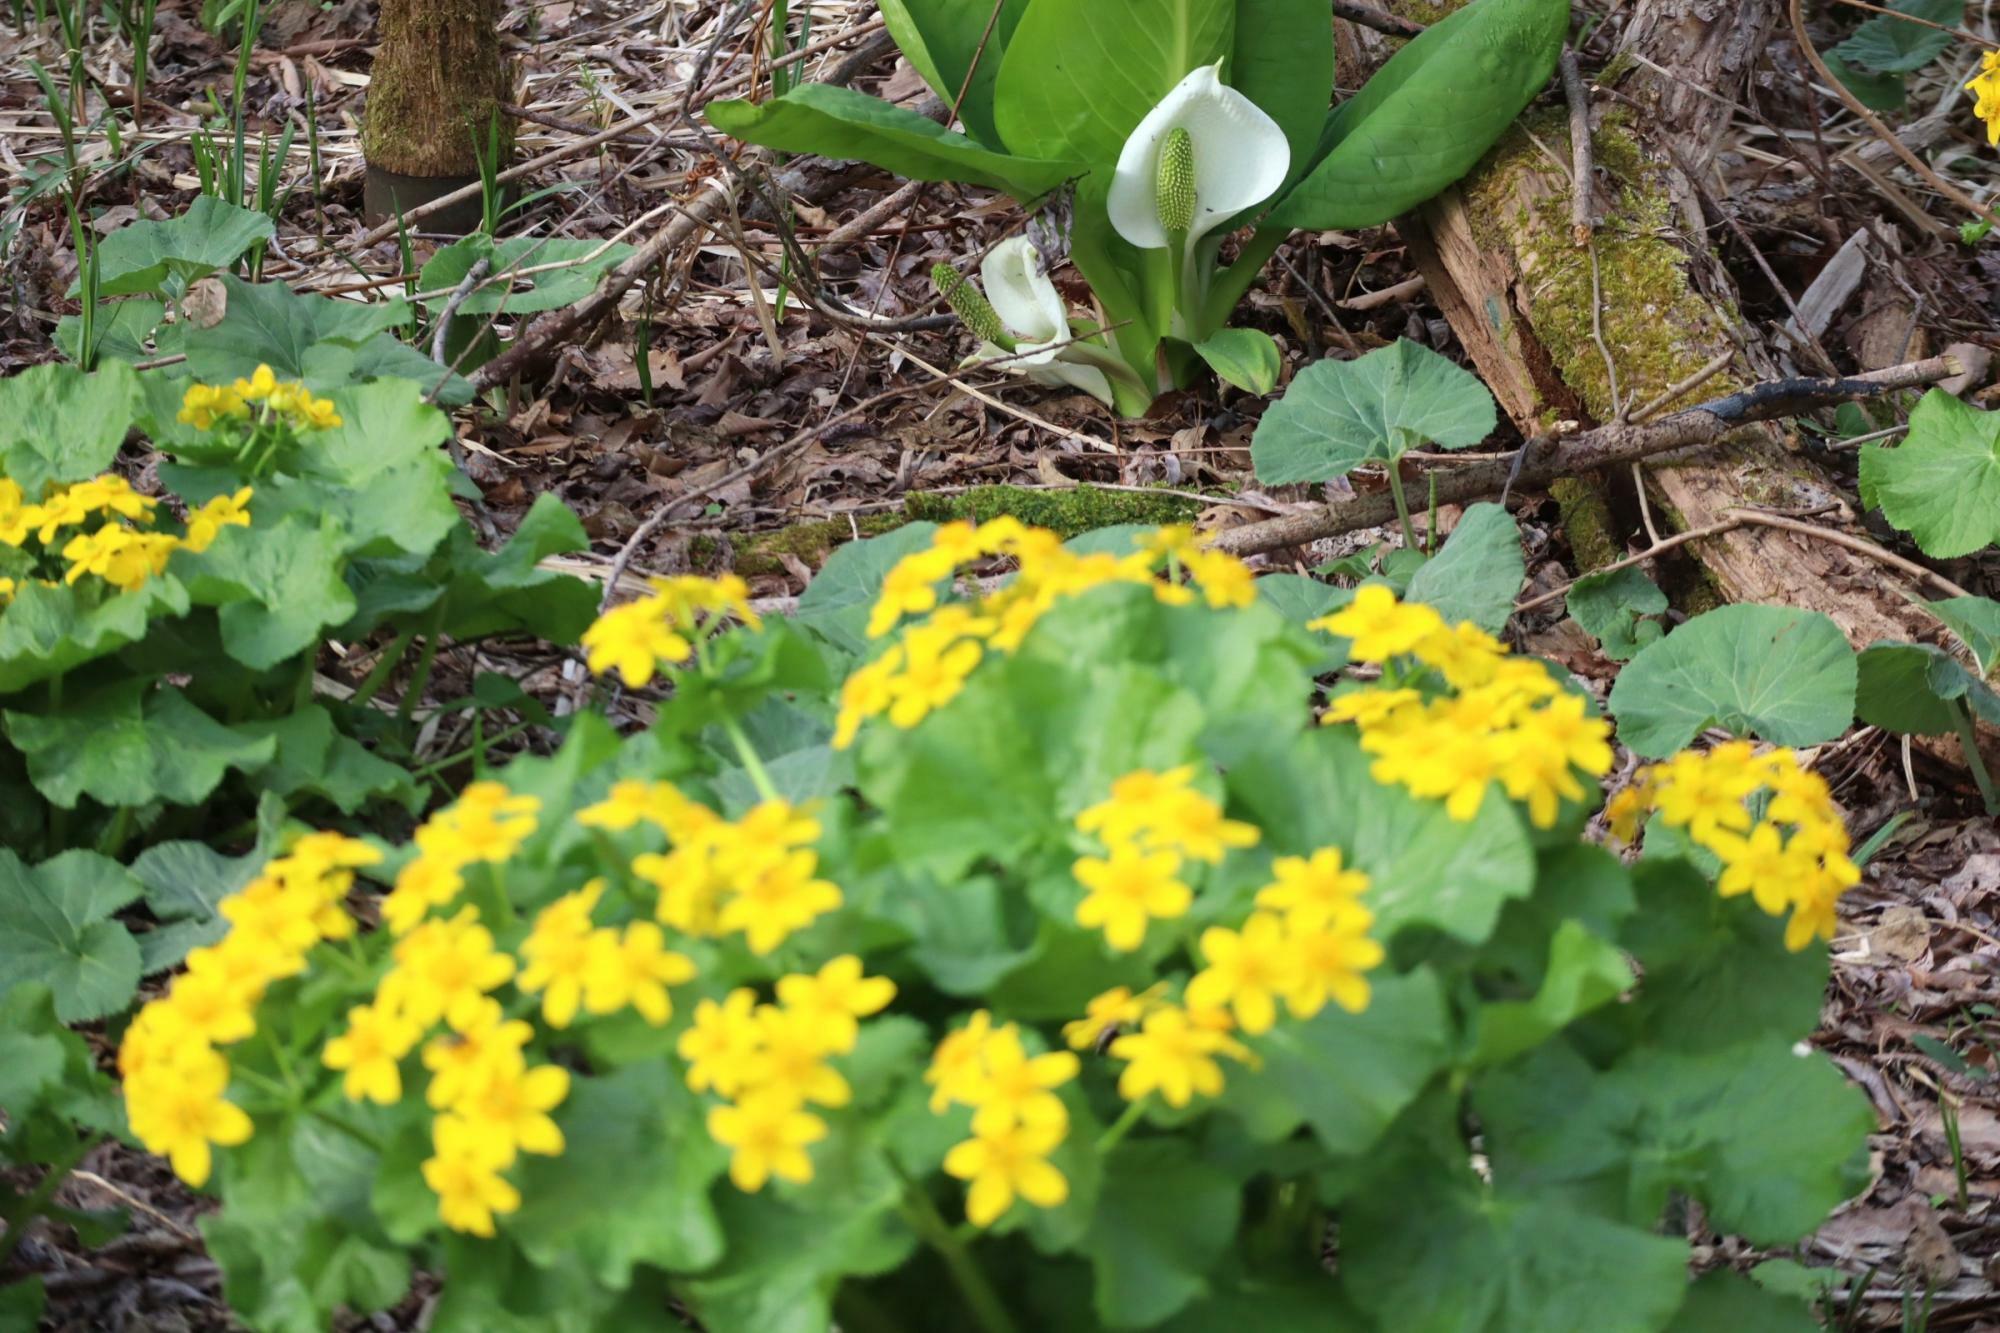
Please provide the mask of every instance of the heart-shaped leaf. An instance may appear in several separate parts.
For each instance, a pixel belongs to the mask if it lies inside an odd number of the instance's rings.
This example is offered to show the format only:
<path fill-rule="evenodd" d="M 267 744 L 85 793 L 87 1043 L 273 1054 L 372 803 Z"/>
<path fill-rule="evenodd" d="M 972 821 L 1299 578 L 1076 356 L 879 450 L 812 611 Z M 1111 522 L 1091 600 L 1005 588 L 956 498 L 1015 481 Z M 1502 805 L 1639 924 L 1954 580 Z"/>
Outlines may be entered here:
<path fill-rule="evenodd" d="M 1862 488 L 1892 525 L 1910 533 L 1925 553 L 1935 558 L 1955 558 L 2000 541 L 2000 412 L 1983 412 L 1942 391 L 1931 390 L 1910 415 L 1908 438 L 1899 447 L 1863 446 L 1860 467 Z"/>
<path fill-rule="evenodd" d="M 50 987 L 59 1017 L 66 1023 L 84 1022 L 116 1012 L 132 1000 L 140 977 L 140 947 L 112 914 L 141 895 L 143 886 L 115 862 L 90 851 L 71 851 L 31 868 L 5 848 L 0 850 L 0 974 L 10 982 L 33 981 Z"/>
<path fill-rule="evenodd" d="M 1636 655 L 1620 675 L 1609 700 L 1622 742 L 1642 756 L 1660 759 L 1684 747 L 1710 725 L 1789 746 L 1815 745 L 1840 736 L 1853 718 L 1857 673 L 1855 656 L 1837 625 L 1823 614 L 1776 606 L 1734 605 L 1702 614 Z"/>

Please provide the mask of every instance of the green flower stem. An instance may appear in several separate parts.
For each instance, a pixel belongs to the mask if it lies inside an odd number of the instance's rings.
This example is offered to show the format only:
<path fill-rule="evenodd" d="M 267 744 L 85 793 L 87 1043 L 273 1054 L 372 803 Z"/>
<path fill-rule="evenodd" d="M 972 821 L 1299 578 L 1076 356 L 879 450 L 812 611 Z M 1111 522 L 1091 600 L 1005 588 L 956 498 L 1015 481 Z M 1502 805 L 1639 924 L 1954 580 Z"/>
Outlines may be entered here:
<path fill-rule="evenodd" d="M 905 1174 L 901 1210 L 906 1220 L 924 1241 L 939 1254 L 981 1328 L 987 1333 L 1019 1333 L 1014 1320 L 968 1249 L 954 1233 L 925 1192 Z"/>
<path fill-rule="evenodd" d="M 1965 758 L 1989 815 L 2000 815 L 2000 794 L 1996 794 L 1994 782 L 1979 749 L 1976 728 L 1966 703 L 1961 698 L 1953 709 L 1957 732 Z"/>
<path fill-rule="evenodd" d="M 1120 1117 L 1096 1142 L 1095 1151 L 1100 1155 L 1106 1154 L 1114 1148 L 1142 1118 L 1150 1099 L 1149 1094 L 1130 1103 Z"/>
<path fill-rule="evenodd" d="M 533 723 L 521 722 L 483 739 L 483 745 L 470 747 L 427 764 L 413 771 L 411 776 L 420 781 L 428 779 L 443 770 L 477 757 L 485 750 L 532 729 Z"/>
<path fill-rule="evenodd" d="M 398 720 L 407 723 L 412 718 L 415 707 L 429 683 L 441 639 L 440 631 L 445 613 L 446 600 L 442 598 L 426 619 L 423 647 L 397 710 Z"/>
<path fill-rule="evenodd" d="M 734 718 L 724 717 L 720 724 L 730 740 L 753 786 L 761 798 L 768 801 L 777 801 L 782 799 L 762 762 L 739 723 Z"/>
<path fill-rule="evenodd" d="M 1387 461 L 1386 470 L 1393 501 L 1403 536 L 1405 548 L 1411 550 L 1420 550 L 1409 511 L 1397 455 Z"/>

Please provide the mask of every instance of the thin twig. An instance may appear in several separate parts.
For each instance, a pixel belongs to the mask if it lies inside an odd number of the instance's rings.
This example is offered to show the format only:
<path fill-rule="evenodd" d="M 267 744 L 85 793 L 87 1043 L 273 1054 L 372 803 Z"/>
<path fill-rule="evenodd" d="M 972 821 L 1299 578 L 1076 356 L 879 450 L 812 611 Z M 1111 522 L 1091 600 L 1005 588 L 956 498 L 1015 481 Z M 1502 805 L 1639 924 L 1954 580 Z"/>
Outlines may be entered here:
<path fill-rule="evenodd" d="M 1854 535 L 1758 510 L 1726 510 L 1725 512 L 1747 523 L 1790 531 L 1829 542 L 1865 555 L 1911 576 L 1929 582 L 1952 597 L 1971 597 L 1969 591 L 1935 571 Z"/>
<path fill-rule="evenodd" d="M 1358 0 L 1332 0 L 1332 12 L 1334 16 L 1392 37 L 1413 38 L 1425 31 L 1426 25 L 1387 12 Z"/>
<path fill-rule="evenodd" d="M 445 365 L 445 347 L 451 321 L 491 267 L 490 257 L 481 257 L 470 268 L 454 289 L 436 319 L 431 355 L 433 361 L 441 365 Z"/>
<path fill-rule="evenodd" d="M 1565 49 L 1560 60 L 1562 84 L 1568 105 L 1572 150 L 1572 221 L 1573 239 L 1578 246 L 1589 243 L 1596 225 L 1592 201 L 1594 178 L 1588 93 L 1582 78 L 1577 56 L 1573 49 Z"/>
<path fill-rule="evenodd" d="M 1730 518 L 1695 529 L 1691 529 L 1657 542 L 1637 554 L 1588 570 L 1585 574 L 1561 587 L 1515 604 L 1514 612 L 1518 614 L 1564 599 L 1582 578 L 1611 573 L 1651 561 L 1683 545 L 1731 531 L 1744 525 L 1741 518 Z"/>
<path fill-rule="evenodd" d="M 1631 413 L 1628 420 L 1642 422 L 1655 416 L 1664 408 L 1702 385 L 1726 368 L 1734 359 L 1736 354 L 1733 350 L 1717 356 L 1697 371 Z"/>

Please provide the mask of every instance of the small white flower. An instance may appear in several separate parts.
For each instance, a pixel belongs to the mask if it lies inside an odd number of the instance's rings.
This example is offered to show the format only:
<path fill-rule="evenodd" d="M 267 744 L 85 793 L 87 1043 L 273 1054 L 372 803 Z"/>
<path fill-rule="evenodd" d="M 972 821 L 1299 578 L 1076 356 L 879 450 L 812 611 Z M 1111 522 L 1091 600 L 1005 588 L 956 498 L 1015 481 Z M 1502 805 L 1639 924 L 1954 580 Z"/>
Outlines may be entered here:
<path fill-rule="evenodd" d="M 1004 367 L 1040 384 L 1070 386 L 1091 394 L 1110 407 L 1115 399 L 1105 370 L 1092 363 L 1105 354 L 1102 349 L 1072 340 L 1063 299 L 1042 269 L 1038 249 L 1025 237 L 1013 237 L 993 249 L 981 264 L 981 277 L 987 299 L 1018 345 L 1012 353 L 993 342 L 983 342 L 970 361 L 1001 360 Z"/>
<path fill-rule="evenodd" d="M 1188 246 L 1228 218 L 1269 198 L 1283 183 L 1290 166 L 1290 145 L 1278 124 L 1245 95 L 1220 83 L 1220 62 L 1191 71 L 1134 129 L 1122 149 L 1107 199 L 1111 224 L 1125 240 L 1142 249 L 1165 248 L 1171 243 L 1157 211 L 1161 150 L 1170 132 L 1184 128 L 1192 142 L 1195 178 L 1195 209 L 1187 234 Z"/>

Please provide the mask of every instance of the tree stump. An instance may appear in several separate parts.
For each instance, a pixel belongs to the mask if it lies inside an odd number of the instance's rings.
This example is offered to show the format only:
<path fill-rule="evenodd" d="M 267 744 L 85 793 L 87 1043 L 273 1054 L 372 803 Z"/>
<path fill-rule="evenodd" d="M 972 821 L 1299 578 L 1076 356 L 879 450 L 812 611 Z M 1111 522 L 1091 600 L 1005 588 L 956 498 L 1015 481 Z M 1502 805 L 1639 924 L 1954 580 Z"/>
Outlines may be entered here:
<path fill-rule="evenodd" d="M 381 0 L 379 23 L 380 47 L 370 76 L 361 142 L 368 168 L 364 189 L 364 212 L 369 225 L 377 225 L 432 199 L 479 180 L 481 154 L 493 157 L 496 172 L 511 153 L 512 129 L 502 107 L 509 99 L 511 73 L 502 57 L 498 27 L 501 11 L 498 0 Z M 483 217 L 479 199 L 430 215 L 425 229 L 466 233 L 477 228 Z"/>

